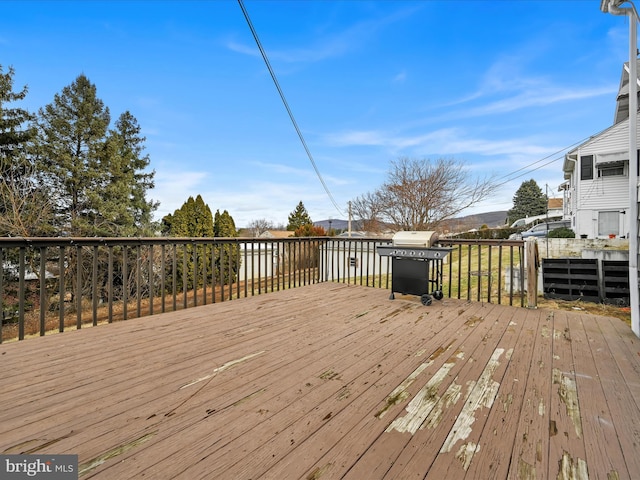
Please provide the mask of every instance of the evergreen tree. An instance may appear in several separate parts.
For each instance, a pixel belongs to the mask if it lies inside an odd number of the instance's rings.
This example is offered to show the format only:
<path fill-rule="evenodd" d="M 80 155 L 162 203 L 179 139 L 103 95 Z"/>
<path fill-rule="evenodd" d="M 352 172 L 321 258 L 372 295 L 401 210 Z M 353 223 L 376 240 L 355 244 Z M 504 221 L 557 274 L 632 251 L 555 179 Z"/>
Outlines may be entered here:
<path fill-rule="evenodd" d="M 222 214 L 217 209 L 214 219 L 214 237 L 238 237 L 238 232 L 235 226 L 235 222 L 227 210 L 224 210 Z"/>
<path fill-rule="evenodd" d="M 180 209 L 176 210 L 173 215 L 169 215 L 165 218 L 169 217 L 168 222 L 170 225 L 170 236 L 177 237 L 214 237 L 214 227 L 213 218 L 210 207 L 204 201 L 200 194 L 195 199 L 191 197 L 182 205 Z"/>
<path fill-rule="evenodd" d="M 199 194 L 195 199 L 191 197 L 178 209 L 171 215 L 166 216 L 163 220 L 163 225 L 170 225 L 169 235 L 175 237 L 187 237 L 192 238 L 213 237 L 214 230 L 211 210 Z M 177 271 L 177 284 L 182 288 L 186 276 L 186 283 L 188 288 L 192 288 L 196 285 L 201 286 L 204 280 L 209 278 L 211 274 L 212 250 L 211 246 L 200 246 L 190 243 L 185 245 L 183 249 L 178 252 Z M 186 256 L 186 271 L 184 271 L 184 256 Z M 194 260 L 198 256 L 198 266 Z"/>
<path fill-rule="evenodd" d="M 85 75 L 80 75 L 71 85 L 64 88 L 60 94 L 56 94 L 52 103 L 39 110 L 38 119 L 38 145 L 39 169 L 42 174 L 42 180 L 49 190 L 55 206 L 59 228 L 67 234 L 78 236 L 93 236 L 102 233 L 101 229 L 95 225 L 98 213 L 91 201 L 100 191 L 100 187 L 103 182 L 100 177 L 100 156 L 103 152 L 105 137 L 110 120 L 109 110 L 96 95 L 96 88 Z"/>
<path fill-rule="evenodd" d="M 508 223 L 510 224 L 518 219 L 530 216 L 542 215 L 547 211 L 548 199 L 541 189 L 533 179 L 523 182 L 513 197 L 513 208 L 508 211 Z"/>
<path fill-rule="evenodd" d="M 50 214 L 49 196 L 35 182 L 35 168 L 29 150 L 36 130 L 30 124 L 34 117 L 26 110 L 8 105 L 24 99 L 27 93 L 26 85 L 18 92 L 13 91 L 14 70 L 10 67 L 7 73 L 4 73 L 0 64 L 0 236 L 41 236 L 49 234 Z"/>
<path fill-rule="evenodd" d="M 313 223 L 301 200 L 294 211 L 289 214 L 288 220 L 287 231 L 295 231 L 299 228 L 304 226 L 313 224 Z"/>
<path fill-rule="evenodd" d="M 127 236 L 152 234 L 152 214 L 158 204 L 146 199 L 146 193 L 153 185 L 154 172 L 145 172 L 150 162 L 148 155 L 144 154 L 144 138 L 140 134 L 141 129 L 133 115 L 128 111 L 120 115 L 113 128 L 109 129 L 111 119 L 109 110 L 97 96 L 96 88 L 85 75 L 79 75 L 73 83 L 54 96 L 53 102 L 40 109 L 37 118 L 37 135 L 35 151 L 40 184 L 47 189 L 54 209 L 57 232 L 75 236 Z"/>
<path fill-rule="evenodd" d="M 26 97 L 27 91 L 27 86 L 23 87 L 19 92 L 13 92 L 13 78 L 15 73 L 13 68 L 9 67 L 8 72 L 4 74 L 0 64 L 0 165 L 2 173 L 14 164 L 16 159 L 24 156 L 25 149 L 29 141 L 33 138 L 35 131 L 27 124 L 33 120 L 33 115 L 21 108 L 7 108 L 5 105 L 22 100 Z"/>
<path fill-rule="evenodd" d="M 218 245 L 215 254 L 216 276 L 218 283 L 231 284 L 237 280 L 237 274 L 240 266 L 239 247 L 235 242 L 225 243 Z M 222 214 L 217 210 L 214 217 L 214 237 L 230 238 L 237 237 L 238 233 L 233 219 L 226 209 Z"/>
<path fill-rule="evenodd" d="M 111 130 L 104 144 L 103 153 L 100 157 L 99 169 L 102 173 L 102 184 L 99 190 L 93 192 L 91 203 L 95 205 L 96 211 L 105 227 L 104 235 L 130 236 L 139 235 L 151 235 L 152 214 L 157 208 L 157 202 L 147 201 L 146 192 L 154 186 L 153 179 L 155 172 L 144 172 L 150 162 L 148 155 L 143 155 L 145 138 L 140 136 L 140 128 L 134 116 L 128 111 L 120 116 L 115 125 L 115 129 Z"/>

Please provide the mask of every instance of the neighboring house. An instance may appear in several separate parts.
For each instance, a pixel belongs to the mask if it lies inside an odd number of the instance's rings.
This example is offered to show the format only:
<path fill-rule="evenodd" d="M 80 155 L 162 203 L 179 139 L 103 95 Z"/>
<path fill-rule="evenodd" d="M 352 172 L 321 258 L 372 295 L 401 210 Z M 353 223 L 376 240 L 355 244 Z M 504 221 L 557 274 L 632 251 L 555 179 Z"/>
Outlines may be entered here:
<path fill-rule="evenodd" d="M 282 230 L 267 230 L 259 235 L 259 238 L 271 238 L 276 239 L 293 237 L 294 232 L 290 231 Z"/>
<path fill-rule="evenodd" d="M 614 237 L 629 238 L 629 162 L 628 147 L 629 143 L 628 110 L 629 73 L 628 63 L 624 65 L 617 99 L 613 126 L 595 135 L 565 155 L 563 167 L 565 182 L 559 187 L 564 193 L 565 214 L 572 222 L 571 227 L 577 235 L 586 238 L 609 238 Z M 634 161 L 638 161 L 636 154 Z M 638 141 L 640 146 L 640 135 Z"/>

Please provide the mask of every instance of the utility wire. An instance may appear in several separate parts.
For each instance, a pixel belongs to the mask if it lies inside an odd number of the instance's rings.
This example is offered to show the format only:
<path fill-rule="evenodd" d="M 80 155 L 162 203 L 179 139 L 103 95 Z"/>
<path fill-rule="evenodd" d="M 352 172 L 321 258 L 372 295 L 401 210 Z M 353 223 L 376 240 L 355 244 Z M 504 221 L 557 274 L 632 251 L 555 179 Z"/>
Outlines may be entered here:
<path fill-rule="evenodd" d="M 496 179 L 499 180 L 506 179 L 506 180 L 495 185 L 499 187 L 514 180 L 553 163 L 563 158 L 563 156 L 555 158 L 535 168 L 529 168 L 550 158 L 585 142 L 590 139 L 603 133 L 612 127 L 607 127 L 599 132 L 584 138 L 545 157 Z M 516 176 L 512 175 L 526 169 L 526 171 Z"/>
<path fill-rule="evenodd" d="M 278 81 L 274 71 L 262 46 L 256 31 L 253 26 L 247 11 L 242 0 L 237 0 L 242 11 L 256 43 L 284 105 L 310 161 L 324 189 L 332 203 L 338 212 L 343 214 L 333 197 L 326 184 L 316 164 L 290 108 Z M 497 185 L 498 187 L 532 172 L 540 169 L 563 158 L 564 157 L 557 157 L 535 168 L 529 168 L 586 141 L 591 138 L 604 132 L 606 128 L 600 132 L 585 138 L 532 163 L 498 178 L 498 180 L 507 179 Z M 513 176 L 515 174 L 524 170 L 527 170 L 519 175 Z"/>
<path fill-rule="evenodd" d="M 241 9 L 264 61 L 275 85 L 288 114 L 316 174 L 333 205 L 340 214 L 344 214 L 338 206 L 326 184 L 321 174 L 309 149 L 300 129 L 290 108 L 272 67 L 265 51 L 262 46 L 256 31 L 251 21 L 248 13 L 243 3 L 243 0 L 237 0 Z"/>

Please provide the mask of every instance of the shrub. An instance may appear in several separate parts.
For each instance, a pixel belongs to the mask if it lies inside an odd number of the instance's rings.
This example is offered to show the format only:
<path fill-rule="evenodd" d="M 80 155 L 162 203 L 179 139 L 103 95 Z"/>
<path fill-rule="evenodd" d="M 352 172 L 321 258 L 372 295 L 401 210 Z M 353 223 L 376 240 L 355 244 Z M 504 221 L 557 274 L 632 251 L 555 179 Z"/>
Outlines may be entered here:
<path fill-rule="evenodd" d="M 550 231 L 547 236 L 549 237 L 547 238 L 575 238 L 575 232 L 571 229 L 566 227 L 562 227 Z"/>

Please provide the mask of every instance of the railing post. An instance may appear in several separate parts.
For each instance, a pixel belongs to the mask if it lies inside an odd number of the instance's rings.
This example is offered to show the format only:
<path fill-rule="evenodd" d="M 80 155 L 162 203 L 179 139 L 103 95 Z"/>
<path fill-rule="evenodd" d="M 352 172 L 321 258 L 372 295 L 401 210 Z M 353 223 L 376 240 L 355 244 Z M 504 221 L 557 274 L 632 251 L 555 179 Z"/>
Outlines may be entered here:
<path fill-rule="evenodd" d="M 526 242 L 526 253 L 527 275 L 527 307 L 531 309 L 537 308 L 538 282 L 539 256 L 538 258 L 538 246 L 535 238 L 529 238 Z"/>

